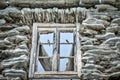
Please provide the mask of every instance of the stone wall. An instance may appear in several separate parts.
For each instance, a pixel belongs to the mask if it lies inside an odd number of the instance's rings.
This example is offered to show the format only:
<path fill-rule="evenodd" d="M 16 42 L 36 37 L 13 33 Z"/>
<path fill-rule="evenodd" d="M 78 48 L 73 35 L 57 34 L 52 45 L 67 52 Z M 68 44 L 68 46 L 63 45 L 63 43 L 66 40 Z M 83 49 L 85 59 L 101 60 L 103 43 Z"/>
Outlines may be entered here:
<path fill-rule="evenodd" d="M 31 37 L 32 23 L 35 22 L 41 22 L 45 23 L 49 22 L 62 23 L 74 23 L 79 22 L 81 23 L 80 30 L 80 36 L 82 56 L 83 67 L 82 68 L 82 76 L 83 80 L 119 80 L 120 76 L 120 24 L 120 11 L 118 11 L 118 7 L 115 7 L 111 5 L 103 4 L 98 5 L 97 3 L 95 6 L 88 9 L 84 8 L 79 8 L 81 7 L 67 9 L 49 8 L 50 9 L 35 8 L 29 9 L 31 8 L 26 8 L 8 7 L 0 10 L 0 75 L 0 79 L 3 80 L 3 78 L 10 80 L 27 80 L 28 78 L 29 59 L 31 43 Z M 2 4 L 5 1 L 3 0 Z M 6 5 L 8 6 L 7 2 Z"/>
<path fill-rule="evenodd" d="M 84 65 L 82 69 L 83 77 L 83 79 L 88 80 L 119 80 L 120 78 L 120 62 L 119 64 L 120 58 L 120 31 L 119 33 L 120 26 L 119 21 L 120 23 L 120 16 L 119 14 L 117 15 L 116 8 L 113 7 L 109 5 L 107 5 L 95 5 L 99 7 L 97 7 L 97 12 L 91 12 L 87 18 L 82 23 L 80 31 L 81 37 L 81 42 L 82 48 L 81 46 L 82 54 L 83 58 L 82 56 L 83 65 Z M 107 7 L 107 8 L 103 10 L 105 11 L 101 11 L 101 9 L 105 8 L 105 6 Z M 94 11 L 95 11 L 95 9 L 91 10 Z M 119 11 L 117 12 L 119 13 Z M 115 13 L 116 15 L 114 15 Z"/>
<path fill-rule="evenodd" d="M 16 18 L 15 16 L 11 17 L 9 17 L 9 13 L 12 12 L 16 12 L 17 14 L 17 10 L 18 12 L 20 11 L 15 9 L 13 8 L 10 9 L 0 10 L 0 80 L 27 80 L 28 75 L 28 71 L 29 55 L 29 50 L 30 50 L 29 46 L 30 40 L 29 41 L 30 37 L 30 31 L 31 31 L 29 26 L 25 25 L 18 25 L 12 22 L 11 23 L 12 19 L 12 18 Z M 14 10 L 11 10 L 12 9 Z"/>

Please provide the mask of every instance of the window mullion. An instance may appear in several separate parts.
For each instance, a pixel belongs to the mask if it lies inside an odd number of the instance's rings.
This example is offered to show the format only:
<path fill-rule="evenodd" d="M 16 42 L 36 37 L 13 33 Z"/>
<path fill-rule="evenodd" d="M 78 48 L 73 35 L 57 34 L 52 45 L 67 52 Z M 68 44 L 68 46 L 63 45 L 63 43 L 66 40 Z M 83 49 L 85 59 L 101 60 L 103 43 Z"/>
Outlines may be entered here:
<path fill-rule="evenodd" d="M 53 50 L 52 63 L 52 71 L 59 71 L 59 63 L 60 65 L 59 58 L 60 57 L 59 50 L 60 52 L 59 47 L 59 39 L 60 33 L 59 35 L 59 31 L 56 27 L 56 29 L 54 33 L 54 46 Z"/>

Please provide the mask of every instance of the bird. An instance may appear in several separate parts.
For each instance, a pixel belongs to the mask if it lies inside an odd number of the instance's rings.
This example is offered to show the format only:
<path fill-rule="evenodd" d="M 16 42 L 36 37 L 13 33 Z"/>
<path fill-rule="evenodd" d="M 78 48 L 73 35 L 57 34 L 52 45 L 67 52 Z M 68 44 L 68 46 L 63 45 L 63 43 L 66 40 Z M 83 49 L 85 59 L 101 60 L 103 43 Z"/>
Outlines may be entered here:
<path fill-rule="evenodd" d="M 48 40 L 48 43 L 50 47 L 50 40 Z"/>
<path fill-rule="evenodd" d="M 69 43 L 69 42 L 66 38 L 66 42 Z"/>

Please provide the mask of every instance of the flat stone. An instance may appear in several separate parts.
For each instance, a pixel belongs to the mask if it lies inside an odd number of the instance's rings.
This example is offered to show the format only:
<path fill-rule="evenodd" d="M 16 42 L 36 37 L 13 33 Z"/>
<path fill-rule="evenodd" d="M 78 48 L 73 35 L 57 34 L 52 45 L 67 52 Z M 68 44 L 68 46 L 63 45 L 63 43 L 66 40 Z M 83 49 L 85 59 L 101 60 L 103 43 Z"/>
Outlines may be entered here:
<path fill-rule="evenodd" d="M 20 77 L 22 80 L 26 80 L 27 79 L 27 75 L 26 71 L 22 70 L 11 69 L 7 69 L 3 71 L 2 74 L 3 74 L 7 77 L 14 77 L 12 76 L 16 77 Z"/>
<path fill-rule="evenodd" d="M 105 45 L 101 47 L 102 46 L 97 46 L 89 45 L 85 45 L 81 47 L 81 50 L 84 52 L 89 50 L 100 49 L 105 50 L 109 50 L 111 49 L 105 46 Z"/>
<path fill-rule="evenodd" d="M 113 33 L 109 33 L 111 32 L 107 33 L 103 35 L 95 35 L 95 38 L 102 40 L 107 40 L 107 39 L 115 37 L 115 34 Z"/>
<path fill-rule="evenodd" d="M 96 5 L 94 6 L 98 9 L 97 10 L 101 12 L 102 11 L 117 11 L 119 9 L 115 7 L 107 4 L 99 4 L 101 5 Z"/>
<path fill-rule="evenodd" d="M 27 37 L 26 36 L 16 35 L 14 36 L 8 37 L 3 40 L 9 41 L 15 44 L 18 44 L 24 41 L 28 42 L 29 41 Z"/>
<path fill-rule="evenodd" d="M 4 19 L 0 19 L 0 26 L 5 24 L 6 22 Z"/>
<path fill-rule="evenodd" d="M 94 14 L 93 17 L 94 18 L 100 19 L 103 20 L 110 21 L 111 18 L 109 17 L 111 16 L 100 14 L 101 15 L 97 14 L 98 15 Z"/>
<path fill-rule="evenodd" d="M 20 69 L 27 68 L 28 58 L 26 55 L 21 55 L 20 57 L 16 57 L 8 59 L 3 60 L 0 64 L 1 64 L 1 69 L 10 68 L 14 68 L 15 69 L 19 68 Z"/>
<path fill-rule="evenodd" d="M 115 77 L 113 78 L 118 77 L 120 76 L 120 72 L 115 72 L 111 74 L 110 73 L 110 77 Z"/>
<path fill-rule="evenodd" d="M 108 13 L 108 17 L 109 16 L 113 19 L 120 18 L 120 11 L 110 11 L 106 13 Z"/>
<path fill-rule="evenodd" d="M 88 29 L 80 29 L 80 34 L 84 35 L 82 36 L 87 36 L 92 37 L 97 34 L 98 34 L 98 32 L 94 30 Z"/>
<path fill-rule="evenodd" d="M 27 55 L 28 54 L 28 50 L 24 49 L 20 49 L 19 48 L 12 50 L 13 49 L 9 50 L 2 50 L 0 56 L 7 55 L 9 57 L 14 57 L 22 55 Z"/>
<path fill-rule="evenodd" d="M 110 27 L 106 28 L 106 32 L 117 33 L 118 33 L 119 29 L 120 31 L 120 26 L 112 26 L 114 27 Z"/>
<path fill-rule="evenodd" d="M 96 30 L 100 30 L 105 29 L 104 23 L 102 22 L 100 22 L 102 21 L 95 18 L 91 18 L 89 19 L 84 20 L 82 24 L 87 28 L 90 29 Z"/>
<path fill-rule="evenodd" d="M 13 36 L 21 34 L 20 33 L 20 32 L 14 29 L 12 30 L 11 30 L 3 32 L 0 33 L 0 37 L 3 38 Z"/>
<path fill-rule="evenodd" d="M 113 54 L 117 54 L 117 52 L 113 50 L 106 50 L 96 49 L 94 50 L 90 50 L 85 52 L 85 53 L 89 53 L 99 55 L 108 55 Z"/>
<path fill-rule="evenodd" d="M 22 33 L 30 33 L 30 27 L 28 26 L 20 26 L 22 27 L 18 27 L 14 29 Z"/>
<path fill-rule="evenodd" d="M 117 42 L 120 42 L 120 37 L 113 37 L 115 38 L 110 38 L 103 42 L 102 44 L 107 44 L 111 47 L 114 47 Z"/>
<path fill-rule="evenodd" d="M 1 27 L 0 25 L 0 30 L 2 31 L 6 31 L 16 28 L 14 26 L 6 25 L 2 25 Z"/>
<path fill-rule="evenodd" d="M 4 50 L 11 47 L 11 42 L 3 40 L 0 40 L 0 49 L 3 49 Z"/>
<path fill-rule="evenodd" d="M 115 23 L 119 25 L 120 27 L 120 18 L 115 18 L 117 19 L 113 19 L 111 23 Z"/>

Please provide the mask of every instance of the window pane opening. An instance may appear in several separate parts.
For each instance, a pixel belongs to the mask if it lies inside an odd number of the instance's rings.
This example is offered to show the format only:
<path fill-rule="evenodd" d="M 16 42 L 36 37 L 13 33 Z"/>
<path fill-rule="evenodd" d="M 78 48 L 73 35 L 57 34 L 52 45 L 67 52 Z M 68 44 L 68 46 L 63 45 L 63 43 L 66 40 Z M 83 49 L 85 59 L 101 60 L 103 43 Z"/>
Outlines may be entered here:
<path fill-rule="evenodd" d="M 67 32 L 63 32 L 65 33 L 61 32 L 60 35 L 60 43 L 73 43 L 73 33 Z"/>
<path fill-rule="evenodd" d="M 74 71 L 74 58 L 63 58 L 65 59 L 60 59 L 60 71 Z"/>
<path fill-rule="evenodd" d="M 70 45 L 61 44 L 60 47 L 60 54 L 61 58 L 63 56 L 74 56 L 74 54 L 72 50 L 73 48 L 73 46 L 69 44 Z"/>
<path fill-rule="evenodd" d="M 49 43 L 47 44 L 53 43 L 53 34 L 55 33 L 49 33 L 47 34 L 40 34 L 40 42 L 43 43 Z"/>

